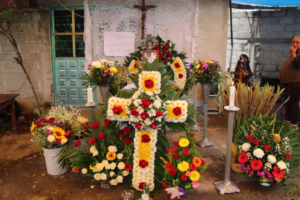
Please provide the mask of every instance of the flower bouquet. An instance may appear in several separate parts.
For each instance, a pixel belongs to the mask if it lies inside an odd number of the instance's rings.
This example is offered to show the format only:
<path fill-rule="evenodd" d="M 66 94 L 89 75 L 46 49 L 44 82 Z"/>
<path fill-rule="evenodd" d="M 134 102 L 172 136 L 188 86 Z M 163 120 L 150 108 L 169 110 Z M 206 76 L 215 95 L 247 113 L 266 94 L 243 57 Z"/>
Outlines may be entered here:
<path fill-rule="evenodd" d="M 300 151 L 299 150 L 300 144 L 296 134 L 291 127 L 287 124 L 278 120 L 268 117 L 260 117 L 258 118 L 248 119 L 240 127 L 239 131 L 243 133 L 238 136 L 238 151 L 236 156 L 236 160 L 246 177 L 254 179 L 258 181 L 263 185 L 276 184 L 283 181 L 289 177 L 289 169 L 293 163 L 294 164 L 298 165 L 300 159 L 299 155 Z"/>
<path fill-rule="evenodd" d="M 200 179 L 201 175 L 200 175 L 206 168 L 205 162 L 202 158 L 201 154 L 195 149 L 196 138 L 188 131 L 185 137 L 180 137 L 177 142 L 173 142 L 175 147 L 168 149 L 168 156 L 169 160 L 164 160 L 165 164 L 165 169 L 164 178 L 161 184 L 164 189 L 167 185 L 171 185 L 174 187 L 166 189 L 167 193 L 172 193 L 171 198 L 172 200 L 176 196 L 178 197 L 184 194 L 184 192 L 200 186 L 200 183 L 196 182 Z"/>
<path fill-rule="evenodd" d="M 192 68 L 193 69 L 195 73 L 194 74 L 196 82 L 201 83 L 210 83 L 217 84 L 221 83 L 224 78 L 221 74 L 221 67 L 218 62 L 218 61 L 211 60 L 209 61 L 202 61 L 194 62 L 190 64 L 190 68 Z"/>

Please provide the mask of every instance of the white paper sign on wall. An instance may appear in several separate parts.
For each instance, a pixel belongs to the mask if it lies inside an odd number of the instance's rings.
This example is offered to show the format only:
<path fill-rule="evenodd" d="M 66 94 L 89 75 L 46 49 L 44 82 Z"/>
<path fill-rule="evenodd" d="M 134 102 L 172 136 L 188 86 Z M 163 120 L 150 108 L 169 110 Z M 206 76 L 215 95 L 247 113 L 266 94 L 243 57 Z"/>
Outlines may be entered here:
<path fill-rule="evenodd" d="M 135 33 L 133 32 L 110 32 L 106 31 L 105 33 L 104 31 L 104 52 L 105 56 L 126 56 L 131 53 L 135 51 Z"/>

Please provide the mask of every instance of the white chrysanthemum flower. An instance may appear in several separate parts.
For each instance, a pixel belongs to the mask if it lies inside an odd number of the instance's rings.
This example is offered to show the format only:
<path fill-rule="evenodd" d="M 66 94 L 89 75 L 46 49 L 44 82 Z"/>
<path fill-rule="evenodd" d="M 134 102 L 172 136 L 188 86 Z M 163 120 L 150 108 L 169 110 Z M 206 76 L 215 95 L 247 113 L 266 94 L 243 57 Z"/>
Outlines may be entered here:
<path fill-rule="evenodd" d="M 107 180 L 107 175 L 105 173 L 101 173 L 101 180 Z"/>
<path fill-rule="evenodd" d="M 81 170 L 82 174 L 86 174 L 88 172 L 87 168 L 82 168 Z"/>
<path fill-rule="evenodd" d="M 123 181 L 123 177 L 119 175 L 116 179 L 118 182 L 118 183 L 122 183 Z"/>
<path fill-rule="evenodd" d="M 145 111 L 144 110 L 142 107 L 138 107 L 137 110 L 140 114 L 141 113 Z"/>
<path fill-rule="evenodd" d="M 114 186 L 116 186 L 118 183 L 119 182 L 115 179 L 112 179 L 109 183 Z"/>
<path fill-rule="evenodd" d="M 133 103 L 134 105 L 134 106 L 138 107 L 141 102 L 141 100 L 140 99 L 136 99 L 136 101 L 135 99 Z"/>
<path fill-rule="evenodd" d="M 116 162 L 115 164 L 114 162 L 110 164 L 110 169 L 113 170 L 116 168 Z"/>
<path fill-rule="evenodd" d="M 113 177 L 115 174 L 115 172 L 113 171 L 110 172 L 110 177 Z"/>
<path fill-rule="evenodd" d="M 61 142 L 62 145 L 66 143 L 68 140 L 67 138 L 63 138 L 62 137 Z"/>
<path fill-rule="evenodd" d="M 123 158 L 123 154 L 122 153 L 118 153 L 117 156 L 117 157 L 119 160 Z"/>
<path fill-rule="evenodd" d="M 258 158 L 261 158 L 265 155 L 263 150 L 259 148 L 258 148 L 253 151 L 253 155 Z"/>
<path fill-rule="evenodd" d="M 156 108 L 160 108 L 161 106 L 161 102 L 159 100 L 155 100 L 154 103 L 153 103 Z"/>
<path fill-rule="evenodd" d="M 152 117 L 156 116 L 156 111 L 154 109 L 150 109 L 150 111 L 148 113 L 150 117 Z"/>
<path fill-rule="evenodd" d="M 276 157 L 272 155 L 268 155 L 267 160 L 268 158 L 268 162 L 270 162 L 272 164 L 276 163 Z"/>
<path fill-rule="evenodd" d="M 104 167 L 105 166 L 101 163 L 98 163 L 94 166 L 100 171 L 102 171 Z"/>
<path fill-rule="evenodd" d="M 247 152 L 250 148 L 252 146 L 248 143 L 244 143 L 242 146 L 242 150 Z"/>
<path fill-rule="evenodd" d="M 101 63 L 98 61 L 95 61 L 91 62 L 91 67 L 98 68 L 102 67 L 101 66 Z"/>
<path fill-rule="evenodd" d="M 50 134 L 47 138 L 47 141 L 51 143 L 53 143 L 55 140 L 55 136 L 51 135 Z"/>
<path fill-rule="evenodd" d="M 117 152 L 117 147 L 115 146 L 109 146 L 108 149 L 108 151 L 113 153 Z"/>
<path fill-rule="evenodd" d="M 281 161 L 279 161 L 278 163 L 277 161 L 277 166 L 282 170 L 286 169 L 287 167 L 285 162 Z"/>
<path fill-rule="evenodd" d="M 124 169 L 123 174 L 123 176 L 127 176 L 129 173 L 129 171 L 125 171 Z"/>
<path fill-rule="evenodd" d="M 98 173 L 94 174 L 95 181 L 96 180 L 98 181 L 101 180 L 101 174 L 99 173 Z"/>
<path fill-rule="evenodd" d="M 95 149 L 92 153 L 94 157 L 98 155 L 100 153 L 96 150 Z"/>
<path fill-rule="evenodd" d="M 125 166 L 124 162 L 120 162 L 118 165 L 118 168 L 121 170 L 123 170 Z"/>
<path fill-rule="evenodd" d="M 109 165 L 109 164 L 108 160 L 102 160 L 102 165 L 103 163 L 104 167 L 108 165 Z"/>
<path fill-rule="evenodd" d="M 271 169 L 272 168 L 272 164 L 268 162 L 265 164 L 266 167 Z"/>
<path fill-rule="evenodd" d="M 90 153 L 92 153 L 96 150 L 97 150 L 95 146 L 94 145 L 90 147 Z"/>
<path fill-rule="evenodd" d="M 146 125 L 148 125 L 148 126 L 152 123 L 150 119 L 148 117 L 145 121 Z"/>

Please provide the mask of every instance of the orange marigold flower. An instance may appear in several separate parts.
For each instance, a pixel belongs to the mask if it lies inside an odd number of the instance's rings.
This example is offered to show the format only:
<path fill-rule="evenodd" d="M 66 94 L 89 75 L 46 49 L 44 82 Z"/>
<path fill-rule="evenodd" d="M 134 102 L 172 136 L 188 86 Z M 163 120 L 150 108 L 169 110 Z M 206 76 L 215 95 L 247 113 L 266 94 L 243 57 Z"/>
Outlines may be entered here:
<path fill-rule="evenodd" d="M 108 152 L 106 156 L 107 160 L 111 161 L 114 160 L 115 160 L 116 156 L 116 154 L 111 152 Z"/>
<path fill-rule="evenodd" d="M 78 173 L 79 171 L 80 170 L 75 168 L 77 167 L 73 166 L 72 169 L 73 172 Z"/>
<path fill-rule="evenodd" d="M 193 163 L 196 167 L 200 167 L 202 162 L 200 158 L 198 157 L 194 157 L 193 159 Z"/>

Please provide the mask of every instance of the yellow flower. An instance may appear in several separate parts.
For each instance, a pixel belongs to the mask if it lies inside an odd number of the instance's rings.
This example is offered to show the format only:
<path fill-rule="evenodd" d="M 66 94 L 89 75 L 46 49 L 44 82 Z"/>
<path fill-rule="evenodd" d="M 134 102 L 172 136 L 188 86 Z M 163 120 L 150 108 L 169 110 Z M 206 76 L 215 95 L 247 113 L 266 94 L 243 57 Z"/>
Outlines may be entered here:
<path fill-rule="evenodd" d="M 32 124 L 30 128 L 30 130 L 33 136 L 35 135 L 36 127 L 33 121 Z"/>
<path fill-rule="evenodd" d="M 189 140 L 185 138 L 181 138 L 179 142 L 179 146 L 182 147 L 187 147 L 189 144 Z"/>
<path fill-rule="evenodd" d="M 82 124 L 84 124 L 88 122 L 89 120 L 81 116 L 80 115 L 77 119 L 77 121 L 81 123 Z"/>
<path fill-rule="evenodd" d="M 190 180 L 193 181 L 198 181 L 200 179 L 200 175 L 198 171 L 192 171 L 190 176 Z"/>
<path fill-rule="evenodd" d="M 281 141 L 281 137 L 280 134 L 274 134 L 274 141 L 277 143 Z"/>
<path fill-rule="evenodd" d="M 107 160 L 112 161 L 113 159 L 114 161 L 116 157 L 116 153 L 108 152 L 106 156 Z"/>
<path fill-rule="evenodd" d="M 200 68 L 200 64 L 198 64 L 197 66 L 196 64 L 196 69 L 199 69 Z"/>
<path fill-rule="evenodd" d="M 250 126 L 253 131 L 256 131 L 255 127 L 251 124 Z"/>
<path fill-rule="evenodd" d="M 109 72 L 113 73 L 117 73 L 119 71 L 114 67 L 112 67 L 108 69 L 111 71 Z"/>
<path fill-rule="evenodd" d="M 177 168 L 182 172 L 186 172 L 189 168 L 189 163 L 185 161 L 178 163 Z"/>
<path fill-rule="evenodd" d="M 92 167 L 90 164 L 89 169 L 90 169 L 94 171 L 100 172 L 100 170 L 95 167 Z"/>
<path fill-rule="evenodd" d="M 57 128 L 53 128 L 52 133 L 53 131 L 53 137 L 54 135 L 56 139 L 61 139 L 65 138 L 65 131 L 63 129 L 56 127 Z"/>

